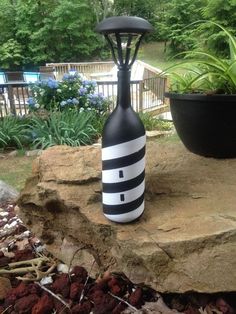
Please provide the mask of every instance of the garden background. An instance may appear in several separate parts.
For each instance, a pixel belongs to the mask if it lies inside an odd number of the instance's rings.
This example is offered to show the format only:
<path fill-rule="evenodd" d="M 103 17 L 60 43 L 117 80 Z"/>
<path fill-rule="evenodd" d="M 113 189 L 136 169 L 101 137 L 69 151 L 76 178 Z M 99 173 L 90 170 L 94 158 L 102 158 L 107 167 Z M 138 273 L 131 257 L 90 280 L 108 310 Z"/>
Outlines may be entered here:
<path fill-rule="evenodd" d="M 147 37 L 142 45 L 138 58 L 150 64 L 162 69 L 176 61 L 172 59 L 175 54 L 188 49 L 193 50 L 200 47 L 227 57 L 228 47 L 224 32 L 219 30 L 216 25 L 210 24 L 188 25 L 197 20 L 207 20 L 219 23 L 236 35 L 236 0 L 185 0 L 181 1 L 175 0 L 70 0 L 2 0 L 0 10 L 0 26 L 1 30 L 0 43 L 0 69 L 5 70 L 36 70 L 47 62 L 73 62 L 105 60 L 111 60 L 110 53 L 104 39 L 96 34 L 94 30 L 97 23 L 106 17 L 117 15 L 135 15 L 147 19 L 154 27 L 154 32 Z M 69 113 L 65 118 L 67 122 L 55 118 L 54 124 L 48 124 L 38 118 L 27 120 L 16 121 L 12 118 L 2 120 L 0 130 L 0 144 L 1 154 L 0 179 L 5 181 L 19 189 L 23 186 L 24 180 L 30 171 L 32 157 L 23 156 L 27 148 L 40 148 L 49 146 L 51 138 L 46 138 L 47 143 L 40 146 L 37 141 L 32 145 L 25 143 L 31 135 L 30 143 L 36 126 L 44 141 L 46 134 L 50 134 L 49 126 L 54 128 L 54 133 L 58 133 L 57 123 L 69 123 L 71 127 L 69 131 L 75 134 L 80 132 L 70 124 L 78 125 L 77 117 Z M 87 116 L 92 119 L 92 123 L 85 125 L 90 137 L 85 136 L 88 141 L 83 144 L 94 142 L 100 135 L 104 118 L 96 119 L 96 113 L 88 113 Z M 142 117 L 146 128 L 150 130 L 157 128 L 166 130 L 170 128 L 170 124 L 164 124 L 147 115 Z M 17 148 L 14 158 L 7 158 L 9 150 Z M 30 127 L 30 133 L 25 134 L 25 123 Z M 64 134 L 60 133 L 58 141 L 63 141 Z M 82 128 L 82 138 L 84 138 L 84 128 Z M 177 139 L 176 135 L 168 140 Z M 68 131 L 64 129 L 64 133 Z"/>
<path fill-rule="evenodd" d="M 0 68 L 12 70 L 21 69 L 33 69 L 47 62 L 76 62 L 106 59 L 111 58 L 102 37 L 98 36 L 94 31 L 96 24 L 104 18 L 115 15 L 135 15 L 147 19 L 154 27 L 154 32 L 145 40 L 151 42 L 159 42 L 163 43 L 161 51 L 152 46 L 150 58 L 146 60 L 155 65 L 159 65 L 159 60 L 163 63 L 169 56 L 181 51 L 195 48 L 200 45 L 223 54 L 227 54 L 226 39 L 224 33 L 219 31 L 215 25 L 185 27 L 191 23 L 200 19 L 211 20 L 220 24 L 235 34 L 236 16 L 236 0 L 186 0 L 180 1 L 174 0 L 74 0 L 2 0 L 0 10 L 0 27 L 1 31 L 0 42 Z"/>

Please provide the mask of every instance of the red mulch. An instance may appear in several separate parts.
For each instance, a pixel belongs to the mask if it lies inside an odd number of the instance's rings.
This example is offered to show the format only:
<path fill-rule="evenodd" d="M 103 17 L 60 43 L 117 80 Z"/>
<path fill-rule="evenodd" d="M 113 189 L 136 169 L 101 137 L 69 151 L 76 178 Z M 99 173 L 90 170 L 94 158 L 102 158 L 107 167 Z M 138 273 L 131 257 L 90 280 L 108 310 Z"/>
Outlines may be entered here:
<path fill-rule="evenodd" d="M 24 314 L 79 313 L 84 314 L 90 313 L 99 314 L 119 314 L 129 306 L 121 300 L 126 300 L 129 304 L 137 309 L 142 309 L 139 313 L 159 313 L 144 307 L 151 302 L 156 302 L 158 298 L 158 293 L 146 286 L 133 284 L 127 277 L 122 274 L 106 273 L 100 278 L 94 279 L 90 277 L 86 269 L 80 266 L 75 266 L 69 274 L 53 271 L 52 282 L 42 286 L 53 292 L 59 299 L 43 289 L 35 282 L 26 282 L 16 279 L 16 275 L 3 275 L 1 276 L 9 279 L 12 287 L 1 300 L 1 281 L 0 284 L 0 313 Z M 32 259 L 38 256 L 37 250 L 42 244 L 35 236 L 31 234 L 15 214 L 14 209 L 14 204 L 0 204 L 0 240 L 0 268 L 6 268 L 9 263 Z M 162 298 L 169 307 L 169 314 L 175 310 L 187 314 L 236 314 L 236 292 L 231 293 L 207 294 L 190 293 L 182 294 L 163 294 Z M 161 313 L 168 313 L 164 311 Z"/>

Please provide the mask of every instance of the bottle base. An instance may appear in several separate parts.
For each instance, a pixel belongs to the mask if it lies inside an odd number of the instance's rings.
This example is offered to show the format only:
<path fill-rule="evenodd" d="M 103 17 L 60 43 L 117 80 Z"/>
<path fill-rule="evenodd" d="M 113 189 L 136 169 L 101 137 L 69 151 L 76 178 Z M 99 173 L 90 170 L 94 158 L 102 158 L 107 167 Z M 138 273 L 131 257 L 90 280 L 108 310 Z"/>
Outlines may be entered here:
<path fill-rule="evenodd" d="M 106 218 L 112 221 L 117 223 L 121 223 L 123 224 L 133 222 L 139 219 L 142 215 L 144 211 L 144 200 L 143 203 L 136 209 L 130 212 L 123 214 L 112 215 L 104 214 Z"/>

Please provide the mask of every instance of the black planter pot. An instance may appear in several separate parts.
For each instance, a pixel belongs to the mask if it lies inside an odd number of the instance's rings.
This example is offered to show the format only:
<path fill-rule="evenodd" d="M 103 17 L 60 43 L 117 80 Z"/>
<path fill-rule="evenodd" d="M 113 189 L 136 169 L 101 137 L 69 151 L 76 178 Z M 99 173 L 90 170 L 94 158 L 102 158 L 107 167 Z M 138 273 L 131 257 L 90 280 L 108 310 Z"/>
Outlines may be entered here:
<path fill-rule="evenodd" d="M 192 152 L 206 157 L 225 158 L 236 158 L 236 95 L 212 95 L 190 94 L 177 94 L 167 93 L 164 95 L 170 99 L 170 107 L 174 125 L 179 136 L 186 148 Z"/>

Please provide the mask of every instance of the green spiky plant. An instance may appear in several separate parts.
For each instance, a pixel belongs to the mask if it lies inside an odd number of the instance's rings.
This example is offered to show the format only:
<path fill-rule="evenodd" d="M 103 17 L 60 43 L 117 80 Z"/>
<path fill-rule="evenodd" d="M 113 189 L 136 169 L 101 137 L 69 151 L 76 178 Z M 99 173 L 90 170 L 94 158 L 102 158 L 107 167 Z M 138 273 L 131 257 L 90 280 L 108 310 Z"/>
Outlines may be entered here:
<path fill-rule="evenodd" d="M 23 147 L 29 144 L 30 140 L 30 139 L 27 132 L 28 124 L 29 121 L 27 119 L 14 116 L 7 116 L 0 119 L 0 149 L 4 149 L 8 148 L 10 149 L 14 148 L 23 149 Z"/>
<path fill-rule="evenodd" d="M 56 145 L 65 145 L 74 146 L 87 145 L 91 144 L 95 142 L 99 135 L 99 130 L 93 126 L 93 122 L 95 118 L 95 112 L 91 111 L 79 112 L 75 110 L 70 111 L 56 112 L 51 112 L 49 116 L 46 119 L 38 116 L 33 116 L 31 121 L 30 132 L 33 139 L 32 144 L 33 148 L 37 148 L 44 149 Z"/>
<path fill-rule="evenodd" d="M 148 112 L 141 112 L 140 111 L 139 116 L 142 121 L 144 125 L 146 130 L 149 131 L 155 130 L 162 131 L 169 131 L 171 130 L 173 126 L 172 122 L 166 121 L 159 118 L 157 118 L 150 113 Z"/>
<path fill-rule="evenodd" d="M 189 93 L 214 94 L 236 94 L 236 37 L 221 25 L 212 21 L 204 21 L 205 24 L 210 23 L 215 25 L 220 28 L 228 39 L 229 45 L 229 54 L 230 56 L 227 60 L 211 53 L 199 50 L 193 51 L 186 51 L 175 56 L 176 57 L 184 57 L 185 60 L 182 61 L 165 69 L 162 74 L 169 74 L 171 78 L 171 86 L 170 88 L 171 92 L 184 94 Z M 192 24 L 203 23 L 203 21 L 198 21 Z"/>

